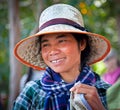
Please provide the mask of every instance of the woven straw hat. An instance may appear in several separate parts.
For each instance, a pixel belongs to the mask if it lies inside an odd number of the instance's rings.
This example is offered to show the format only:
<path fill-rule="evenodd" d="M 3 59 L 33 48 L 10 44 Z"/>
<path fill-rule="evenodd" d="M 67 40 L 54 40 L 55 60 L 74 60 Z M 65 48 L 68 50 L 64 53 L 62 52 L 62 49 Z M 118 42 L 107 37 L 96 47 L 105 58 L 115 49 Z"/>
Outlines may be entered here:
<path fill-rule="evenodd" d="M 87 34 L 89 37 L 89 42 L 91 50 L 91 52 L 87 64 L 92 64 L 97 62 L 101 60 L 109 53 L 110 49 L 110 43 L 104 36 L 97 34 L 89 32 L 88 33 L 84 27 L 84 25 L 81 13 L 75 8 L 69 5 L 65 4 L 54 4 L 43 11 L 40 17 L 39 24 L 39 32 L 35 34 L 24 39 L 17 43 L 16 47 L 15 45 L 14 53 L 17 59 L 24 64 L 38 70 L 44 69 L 46 66 L 46 65 L 43 60 L 40 53 L 38 54 L 40 45 L 36 45 L 39 43 L 36 43 L 38 39 L 38 37 L 41 37 L 41 35 L 49 34 L 54 33 L 70 33 Z"/>

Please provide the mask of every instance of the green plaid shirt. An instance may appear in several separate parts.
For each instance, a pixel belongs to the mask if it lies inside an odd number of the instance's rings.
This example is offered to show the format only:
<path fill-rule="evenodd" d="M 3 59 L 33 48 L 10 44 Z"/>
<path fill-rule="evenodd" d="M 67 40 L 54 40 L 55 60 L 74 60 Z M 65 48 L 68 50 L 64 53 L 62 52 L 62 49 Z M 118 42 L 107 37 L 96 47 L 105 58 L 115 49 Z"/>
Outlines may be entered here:
<path fill-rule="evenodd" d="M 23 90 L 17 98 L 14 104 L 13 110 L 44 110 L 43 105 L 44 105 L 44 101 L 46 94 L 41 88 L 41 86 L 40 81 L 30 81 L 30 82 L 26 84 L 25 88 Z"/>

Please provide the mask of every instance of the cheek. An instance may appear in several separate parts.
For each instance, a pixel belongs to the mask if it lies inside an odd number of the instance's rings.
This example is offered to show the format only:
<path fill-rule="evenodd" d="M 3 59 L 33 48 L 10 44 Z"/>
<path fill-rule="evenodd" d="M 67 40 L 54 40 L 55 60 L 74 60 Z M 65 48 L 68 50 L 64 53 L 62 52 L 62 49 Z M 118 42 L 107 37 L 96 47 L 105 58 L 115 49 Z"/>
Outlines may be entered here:
<path fill-rule="evenodd" d="M 72 47 L 66 48 L 64 46 L 64 49 L 63 47 L 61 51 L 65 53 L 67 56 L 76 57 L 80 55 L 80 50 L 79 52 L 78 46 L 74 45 L 70 46 Z"/>
<path fill-rule="evenodd" d="M 78 45 L 76 44 L 72 44 L 74 45 L 69 46 L 68 51 L 66 48 L 66 52 L 67 51 L 74 54 L 73 51 L 78 53 L 79 49 L 78 50 Z"/>
<path fill-rule="evenodd" d="M 67 47 L 64 47 L 60 49 L 62 53 L 66 54 L 67 55 L 71 55 L 72 51 L 72 49 Z"/>

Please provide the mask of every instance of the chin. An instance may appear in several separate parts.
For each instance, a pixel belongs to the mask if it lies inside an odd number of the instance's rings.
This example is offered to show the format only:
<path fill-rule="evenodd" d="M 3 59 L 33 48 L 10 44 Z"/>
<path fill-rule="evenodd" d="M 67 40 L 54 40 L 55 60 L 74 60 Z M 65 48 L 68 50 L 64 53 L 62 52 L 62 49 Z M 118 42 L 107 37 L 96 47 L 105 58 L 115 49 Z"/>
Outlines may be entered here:
<path fill-rule="evenodd" d="M 65 71 L 61 70 L 61 67 L 60 69 L 52 68 L 56 73 L 61 73 Z"/>
<path fill-rule="evenodd" d="M 62 71 L 54 69 L 55 72 L 57 73 L 61 73 Z"/>

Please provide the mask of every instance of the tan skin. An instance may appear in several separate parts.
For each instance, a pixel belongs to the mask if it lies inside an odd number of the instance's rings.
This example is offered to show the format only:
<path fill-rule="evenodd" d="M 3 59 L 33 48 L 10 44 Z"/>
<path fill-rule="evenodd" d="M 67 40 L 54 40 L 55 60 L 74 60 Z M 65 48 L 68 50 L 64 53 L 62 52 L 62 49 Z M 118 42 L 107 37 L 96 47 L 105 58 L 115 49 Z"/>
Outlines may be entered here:
<path fill-rule="evenodd" d="M 82 51 L 85 49 L 86 45 L 86 41 L 84 39 L 80 44 L 78 49 L 78 44 L 73 35 L 72 34 L 68 34 L 62 33 L 64 34 L 54 34 L 44 35 L 41 40 L 41 51 L 44 62 L 56 72 L 60 74 L 63 80 L 69 83 L 75 81 L 78 76 L 80 72 L 79 68 L 81 64 L 80 60 L 81 52 Z M 105 110 L 103 105 L 102 104 L 100 99 L 99 98 L 96 88 L 88 85 L 82 84 L 78 84 L 70 89 L 72 92 L 80 94 L 81 93 L 85 94 L 85 97 L 88 102 L 92 108 L 94 110 Z"/>

